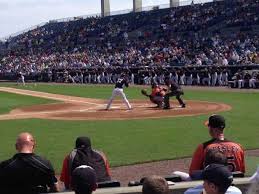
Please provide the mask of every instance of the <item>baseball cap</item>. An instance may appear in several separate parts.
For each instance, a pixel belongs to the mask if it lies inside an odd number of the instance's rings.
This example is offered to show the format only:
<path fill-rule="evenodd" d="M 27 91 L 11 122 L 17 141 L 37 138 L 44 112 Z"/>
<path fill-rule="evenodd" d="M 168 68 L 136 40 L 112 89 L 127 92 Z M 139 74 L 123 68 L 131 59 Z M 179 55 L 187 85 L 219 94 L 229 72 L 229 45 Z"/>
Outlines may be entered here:
<path fill-rule="evenodd" d="M 220 188 L 225 189 L 227 189 L 231 184 L 233 180 L 233 176 L 231 172 L 229 170 L 227 166 L 220 164 L 210 164 L 204 169 L 201 176 L 203 180 L 207 180 L 212 183 L 213 183 Z"/>
<path fill-rule="evenodd" d="M 91 142 L 89 137 L 83 136 L 82 137 L 78 137 L 76 140 L 76 148 L 81 148 L 85 147 L 86 148 L 91 147 Z"/>
<path fill-rule="evenodd" d="M 205 123 L 206 126 L 210 126 L 214 128 L 218 128 L 223 129 L 225 128 L 225 118 L 223 116 L 214 114 L 215 115 L 211 115 L 207 121 Z"/>
<path fill-rule="evenodd" d="M 97 178 L 95 170 L 91 167 L 86 165 L 82 165 L 78 167 L 74 169 L 74 170 L 72 173 L 72 186 L 76 193 L 88 193 L 95 190 L 97 186 Z"/>

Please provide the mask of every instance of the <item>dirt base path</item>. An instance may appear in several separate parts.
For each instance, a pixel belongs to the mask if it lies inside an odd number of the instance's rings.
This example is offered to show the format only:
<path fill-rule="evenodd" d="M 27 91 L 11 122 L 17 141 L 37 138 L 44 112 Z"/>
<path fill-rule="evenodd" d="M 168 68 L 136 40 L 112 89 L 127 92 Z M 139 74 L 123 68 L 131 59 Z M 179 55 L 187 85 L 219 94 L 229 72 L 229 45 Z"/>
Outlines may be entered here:
<path fill-rule="evenodd" d="M 70 96 L 33 91 L 12 88 L 0 87 L 0 91 L 13 93 L 56 100 L 61 101 L 60 103 L 56 103 L 40 105 L 36 105 L 14 109 L 10 113 L 0 116 L 0 120 L 18 119 L 35 118 L 65 120 L 115 120 L 132 119 L 155 118 L 168 117 L 189 116 L 212 113 L 230 110 L 231 106 L 222 103 L 199 101 L 186 101 L 187 107 L 183 108 L 176 106 L 169 110 L 164 110 L 156 108 L 149 100 L 131 100 L 130 102 L 134 110 L 127 110 L 126 107 L 121 100 L 115 100 L 110 111 L 104 111 L 107 101 L 107 100 L 94 99 Z M 172 99 L 171 104 L 177 104 L 179 103 Z"/>

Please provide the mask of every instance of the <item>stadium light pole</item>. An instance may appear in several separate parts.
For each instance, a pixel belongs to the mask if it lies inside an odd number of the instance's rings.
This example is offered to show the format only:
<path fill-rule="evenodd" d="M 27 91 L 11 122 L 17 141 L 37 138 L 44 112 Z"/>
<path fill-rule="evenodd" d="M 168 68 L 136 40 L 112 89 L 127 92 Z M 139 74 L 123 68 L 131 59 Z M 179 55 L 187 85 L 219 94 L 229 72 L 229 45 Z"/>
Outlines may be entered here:
<path fill-rule="evenodd" d="M 142 0 L 133 0 L 133 12 L 141 12 L 142 10 Z"/>
<path fill-rule="evenodd" d="M 111 15 L 110 14 L 110 1 L 108 0 L 101 0 L 101 16 L 103 17 Z"/>
<path fill-rule="evenodd" d="M 170 7 L 178 7 L 180 4 L 180 0 L 169 0 L 170 2 Z"/>

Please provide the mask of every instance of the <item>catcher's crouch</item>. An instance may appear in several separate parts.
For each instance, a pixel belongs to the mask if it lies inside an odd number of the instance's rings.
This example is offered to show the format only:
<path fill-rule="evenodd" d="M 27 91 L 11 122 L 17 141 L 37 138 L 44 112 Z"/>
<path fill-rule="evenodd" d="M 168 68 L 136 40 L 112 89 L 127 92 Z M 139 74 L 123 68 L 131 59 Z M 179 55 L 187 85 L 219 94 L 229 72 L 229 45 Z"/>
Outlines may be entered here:
<path fill-rule="evenodd" d="M 152 84 L 152 89 L 151 94 L 147 94 L 147 91 L 143 89 L 141 91 L 142 94 L 148 97 L 149 97 L 151 102 L 157 105 L 157 107 L 162 108 L 163 108 L 164 104 L 164 98 L 166 89 L 161 87 L 157 84 Z"/>

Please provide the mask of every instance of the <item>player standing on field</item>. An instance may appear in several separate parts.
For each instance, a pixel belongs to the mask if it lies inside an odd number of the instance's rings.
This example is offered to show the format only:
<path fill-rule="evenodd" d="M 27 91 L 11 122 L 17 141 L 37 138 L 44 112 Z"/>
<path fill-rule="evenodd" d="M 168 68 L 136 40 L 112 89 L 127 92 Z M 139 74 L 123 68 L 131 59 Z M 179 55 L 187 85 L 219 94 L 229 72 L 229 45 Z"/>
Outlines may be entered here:
<path fill-rule="evenodd" d="M 164 97 L 164 109 L 170 109 L 170 104 L 169 100 L 171 96 L 175 96 L 179 103 L 182 108 L 185 108 L 186 106 L 181 97 L 184 93 L 182 88 L 177 84 L 173 81 L 168 78 L 166 78 L 165 81 L 165 83 L 168 88 L 167 92 Z"/>
<path fill-rule="evenodd" d="M 22 83 L 23 86 L 25 86 L 25 80 L 24 75 L 21 71 L 20 73 L 19 71 L 18 76 L 17 84 Z"/>
<path fill-rule="evenodd" d="M 111 106 L 112 102 L 116 96 L 122 96 L 123 100 L 125 103 L 128 109 L 129 110 L 133 109 L 132 108 L 128 100 L 127 99 L 125 94 L 123 90 L 124 86 L 128 87 L 129 86 L 128 81 L 125 75 L 124 74 L 120 74 L 122 75 L 117 79 L 114 90 L 113 89 L 112 95 L 108 102 L 106 109 L 107 110 L 109 110 L 110 106 Z"/>

